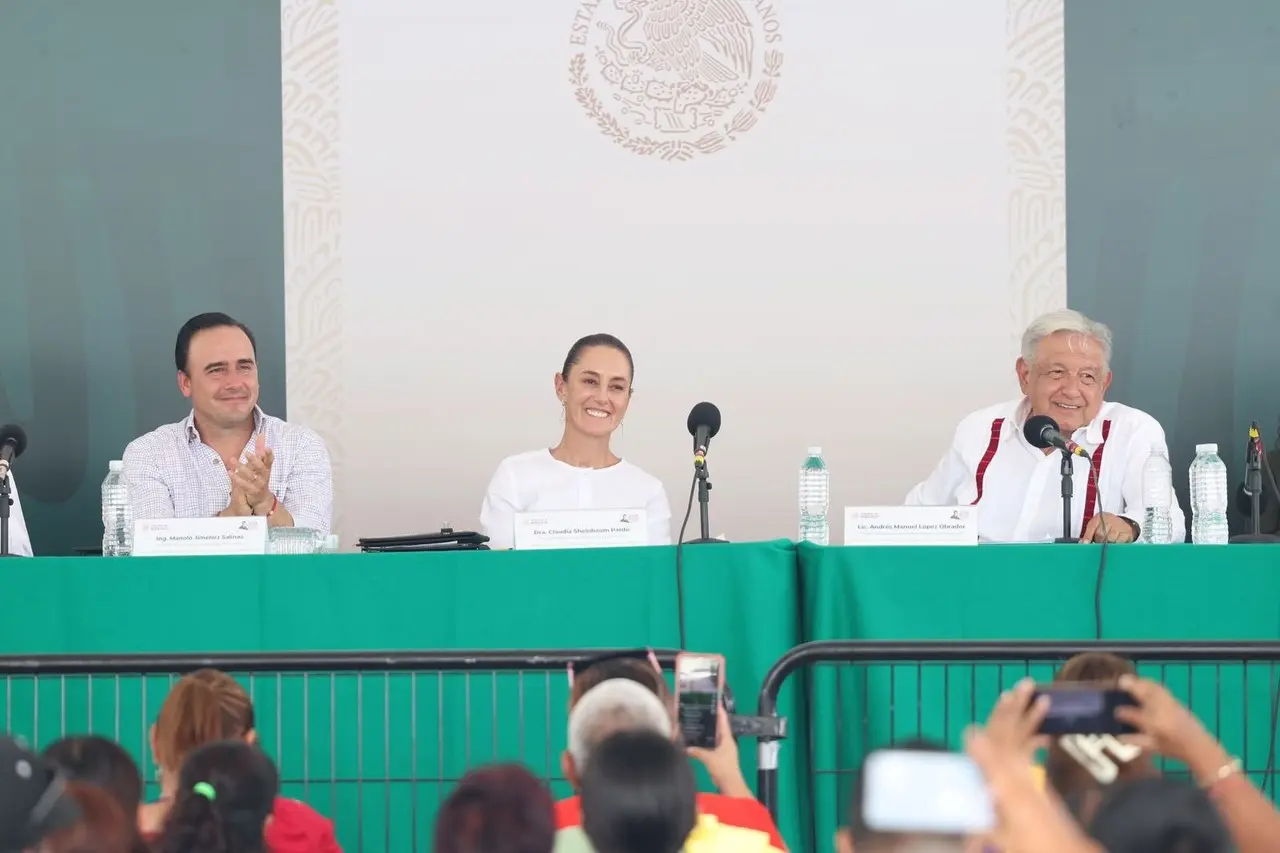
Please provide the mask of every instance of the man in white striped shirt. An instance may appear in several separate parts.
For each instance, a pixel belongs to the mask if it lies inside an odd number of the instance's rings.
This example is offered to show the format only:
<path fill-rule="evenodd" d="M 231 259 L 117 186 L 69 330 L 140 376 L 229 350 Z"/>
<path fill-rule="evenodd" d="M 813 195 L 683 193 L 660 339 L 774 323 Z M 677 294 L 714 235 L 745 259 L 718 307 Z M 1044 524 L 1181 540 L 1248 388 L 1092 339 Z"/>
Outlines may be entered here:
<path fill-rule="evenodd" d="M 136 520 L 148 520 L 177 517 L 266 516 L 269 525 L 306 527 L 328 534 L 331 524 L 333 491 L 330 459 L 323 441 L 313 430 L 267 415 L 258 407 L 259 390 L 255 340 L 249 328 L 222 313 L 206 313 L 190 319 L 179 332 L 175 348 L 178 387 L 193 403 L 192 413 L 178 423 L 165 425 L 132 441 L 124 452 L 124 474 Z"/>

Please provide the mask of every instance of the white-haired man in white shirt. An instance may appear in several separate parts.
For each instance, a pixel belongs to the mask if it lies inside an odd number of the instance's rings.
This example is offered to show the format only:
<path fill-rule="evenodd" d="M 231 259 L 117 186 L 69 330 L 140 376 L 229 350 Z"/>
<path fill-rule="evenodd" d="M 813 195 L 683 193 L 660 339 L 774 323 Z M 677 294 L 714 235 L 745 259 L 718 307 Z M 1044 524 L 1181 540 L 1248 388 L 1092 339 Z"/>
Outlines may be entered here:
<path fill-rule="evenodd" d="M 987 541 L 1043 542 L 1063 535 L 1060 456 L 1056 450 L 1035 448 L 1022 434 L 1029 417 L 1044 414 L 1056 422 L 1062 435 L 1078 443 L 1094 460 L 1073 457 L 1072 535 L 1084 542 L 1131 542 L 1139 536 L 1145 501 L 1142 479 L 1143 467 L 1153 449 L 1167 450 L 1164 430 L 1147 412 L 1103 399 L 1113 377 L 1109 368 L 1113 338 L 1108 327 L 1070 309 L 1039 316 L 1025 331 L 1016 370 L 1022 397 L 974 412 L 960 422 L 949 450 L 926 480 L 915 486 L 907 496 L 906 505 L 978 505 L 979 537 Z M 1186 536 L 1183 512 L 1174 493 L 1171 497 L 1172 525 L 1176 542 Z"/>

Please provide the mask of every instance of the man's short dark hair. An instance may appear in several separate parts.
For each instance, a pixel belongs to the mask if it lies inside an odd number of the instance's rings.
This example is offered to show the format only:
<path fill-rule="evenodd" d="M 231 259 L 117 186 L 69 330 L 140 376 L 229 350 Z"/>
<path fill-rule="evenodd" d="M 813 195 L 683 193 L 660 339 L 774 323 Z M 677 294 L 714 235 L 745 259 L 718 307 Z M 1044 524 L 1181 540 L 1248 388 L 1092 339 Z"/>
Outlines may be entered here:
<path fill-rule="evenodd" d="M 224 327 L 232 327 L 240 329 L 249 339 L 256 359 L 256 340 L 251 330 L 244 324 L 221 312 L 209 312 L 194 316 L 181 327 L 177 336 L 175 347 L 175 364 L 178 371 L 187 373 L 191 340 L 197 333 L 205 330 Z"/>
<path fill-rule="evenodd" d="M 886 838 L 886 834 L 872 829 L 866 824 L 862 808 L 863 793 L 865 786 L 865 756 L 855 774 L 848 804 L 848 817 L 847 824 L 853 839 L 855 849 Z M 950 752 L 945 745 L 923 738 L 914 738 L 891 744 L 886 749 L 917 752 Z"/>
<path fill-rule="evenodd" d="M 1112 853 L 1165 853 L 1172 850 L 1181 853 L 1225 853 L 1233 849 L 1232 838 L 1217 808 L 1206 792 L 1193 783 L 1164 777 L 1141 779 L 1113 786 L 1105 792 L 1089 826 L 1089 834 Z"/>
<path fill-rule="evenodd" d="M 696 785 L 693 772 L 684 753 L 671 739 L 651 731 L 620 731 L 606 738 L 593 752 L 582 774 L 581 787 L 582 828 L 597 853 L 679 853 L 697 820 Z"/>

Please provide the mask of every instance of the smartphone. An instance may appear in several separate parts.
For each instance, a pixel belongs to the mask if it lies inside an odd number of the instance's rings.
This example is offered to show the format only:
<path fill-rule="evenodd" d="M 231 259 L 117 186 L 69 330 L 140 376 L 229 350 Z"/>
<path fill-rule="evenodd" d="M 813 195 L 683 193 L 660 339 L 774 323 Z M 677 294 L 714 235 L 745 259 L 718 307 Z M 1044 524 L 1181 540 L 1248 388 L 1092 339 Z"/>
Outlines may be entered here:
<path fill-rule="evenodd" d="M 996 821 L 994 808 L 984 777 L 968 755 L 948 752 L 884 749 L 871 752 L 865 760 L 862 777 L 862 806 L 863 820 L 867 827 L 877 832 L 964 836 L 986 834 L 994 829 Z"/>
<path fill-rule="evenodd" d="M 714 749 L 718 741 L 718 710 L 723 700 L 724 682 L 724 659 L 721 655 L 694 653 L 680 653 L 676 659 L 675 668 L 677 719 L 686 746 Z"/>
<path fill-rule="evenodd" d="M 1133 696 L 1126 691 L 1083 684 L 1063 684 L 1040 687 L 1035 691 L 1033 702 L 1043 695 L 1050 696 L 1050 706 L 1038 729 L 1038 733 L 1049 735 L 1096 734 L 1122 735 L 1137 733 L 1133 726 L 1116 719 L 1115 712 L 1118 707 L 1138 705 Z"/>

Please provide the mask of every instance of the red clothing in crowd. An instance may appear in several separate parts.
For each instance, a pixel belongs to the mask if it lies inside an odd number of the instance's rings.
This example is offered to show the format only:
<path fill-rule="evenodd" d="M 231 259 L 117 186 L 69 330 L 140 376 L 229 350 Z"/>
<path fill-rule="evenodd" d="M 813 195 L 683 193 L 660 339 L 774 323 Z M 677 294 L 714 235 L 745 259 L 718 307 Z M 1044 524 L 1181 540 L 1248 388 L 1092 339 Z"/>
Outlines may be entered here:
<path fill-rule="evenodd" d="M 272 853 L 344 853 L 336 840 L 332 823 L 309 806 L 299 801 L 283 797 L 277 797 L 274 803 L 272 816 L 266 827 L 265 839 L 268 850 Z M 157 834 L 144 838 L 149 843 L 158 838 Z"/>
<path fill-rule="evenodd" d="M 697 797 L 697 808 L 699 813 L 716 817 L 721 824 L 756 830 L 768 834 L 771 844 L 780 851 L 787 849 L 774 822 L 767 809 L 755 799 L 723 796 L 719 794 L 699 793 Z M 581 801 L 578 795 L 559 801 L 555 804 L 556 830 L 580 826 L 582 822 Z"/>

